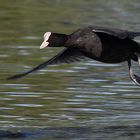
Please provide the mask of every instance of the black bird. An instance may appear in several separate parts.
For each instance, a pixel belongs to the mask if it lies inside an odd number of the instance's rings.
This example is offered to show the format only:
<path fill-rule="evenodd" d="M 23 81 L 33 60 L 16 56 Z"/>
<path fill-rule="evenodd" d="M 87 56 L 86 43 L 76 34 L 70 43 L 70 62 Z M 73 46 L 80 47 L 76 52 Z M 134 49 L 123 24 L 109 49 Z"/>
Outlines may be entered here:
<path fill-rule="evenodd" d="M 69 63 L 82 60 L 88 57 L 89 58 L 102 62 L 107 63 L 118 63 L 126 61 L 128 62 L 128 65 L 130 77 L 136 84 L 140 86 L 140 77 L 134 74 L 131 65 L 131 60 L 138 61 L 139 67 L 140 65 L 140 43 L 139 43 L 134 40 L 133 39 L 138 36 L 140 36 L 140 32 L 136 32 L 119 29 L 114 28 L 110 28 L 95 26 L 90 26 L 88 27 L 82 28 L 77 30 L 71 34 L 69 35 L 57 33 L 47 32 L 44 35 L 44 42 L 42 43 L 40 47 L 41 49 L 47 47 L 60 47 L 65 46 L 64 50 L 51 59 L 24 73 L 15 75 L 7 79 L 15 79 L 20 78 L 30 73 L 41 69 L 49 65 L 57 64 L 62 63 Z"/>

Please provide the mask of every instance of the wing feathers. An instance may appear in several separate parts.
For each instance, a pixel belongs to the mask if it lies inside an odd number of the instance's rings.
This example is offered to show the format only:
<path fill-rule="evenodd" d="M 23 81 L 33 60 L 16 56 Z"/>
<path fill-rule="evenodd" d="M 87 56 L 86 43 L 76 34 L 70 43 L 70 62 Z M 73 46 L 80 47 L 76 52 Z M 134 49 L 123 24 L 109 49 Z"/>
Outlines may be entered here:
<path fill-rule="evenodd" d="M 94 26 L 91 27 L 95 33 L 103 33 L 111 35 L 117 37 L 121 39 L 127 39 L 125 38 L 133 39 L 138 36 L 140 36 L 140 32 L 131 32 L 130 30 L 130 32 L 126 30 L 123 30 L 115 28 L 109 28 Z"/>
<path fill-rule="evenodd" d="M 77 49 L 73 47 L 74 48 L 70 48 L 66 49 L 68 48 L 65 49 L 61 52 L 51 59 L 43 63 L 42 63 L 34 68 L 24 73 L 18 74 L 8 78 L 9 79 L 17 79 L 25 76 L 29 74 L 30 73 L 37 71 L 44 68 L 49 65 L 64 63 L 70 63 L 78 61 L 82 61 L 80 60 L 87 58 L 81 53 L 83 52 L 79 52 L 81 51 Z"/>

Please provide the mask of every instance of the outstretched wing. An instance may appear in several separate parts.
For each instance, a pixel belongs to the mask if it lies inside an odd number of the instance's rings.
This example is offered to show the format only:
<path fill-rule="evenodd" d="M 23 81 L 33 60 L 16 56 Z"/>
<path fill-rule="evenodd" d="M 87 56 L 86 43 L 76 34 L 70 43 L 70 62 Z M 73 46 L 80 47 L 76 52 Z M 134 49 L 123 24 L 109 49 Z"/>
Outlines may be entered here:
<path fill-rule="evenodd" d="M 7 79 L 17 79 L 25 76 L 29 74 L 30 73 L 37 71 L 44 68 L 45 67 L 49 65 L 64 63 L 70 63 L 78 61 L 80 61 L 86 58 L 87 57 L 83 55 L 81 51 L 76 48 L 72 47 L 71 48 L 67 48 L 65 49 L 61 52 L 49 60 L 43 63 L 42 63 L 34 68 L 24 73 L 18 74 L 10 77 Z"/>
<path fill-rule="evenodd" d="M 133 39 L 138 36 L 140 36 L 140 32 L 131 32 L 130 30 L 130 32 L 126 30 L 123 30 L 115 28 L 109 28 L 94 26 L 91 27 L 94 32 L 97 33 L 104 33 L 117 37 L 121 39 L 127 39 L 125 38 Z"/>

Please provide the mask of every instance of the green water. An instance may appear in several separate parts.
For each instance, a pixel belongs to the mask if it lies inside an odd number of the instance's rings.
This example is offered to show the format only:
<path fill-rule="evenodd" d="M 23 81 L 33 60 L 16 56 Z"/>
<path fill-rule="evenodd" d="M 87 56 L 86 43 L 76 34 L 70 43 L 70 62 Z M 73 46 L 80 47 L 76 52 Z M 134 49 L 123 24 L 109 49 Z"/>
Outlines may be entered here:
<path fill-rule="evenodd" d="M 97 25 L 111 27 L 117 27 L 132 30 L 140 31 L 140 0 L 120 0 L 116 1 L 108 0 L 78 0 L 74 1 L 66 0 L 26 0 L 22 1 L 16 0 L 0 0 L 0 129 L 3 130 L 19 130 L 34 129 L 62 127 L 92 127 L 96 130 L 96 127 L 117 126 L 120 125 L 127 126 L 140 125 L 140 88 L 132 83 L 129 77 L 127 63 L 115 64 L 105 64 L 90 60 L 82 63 L 69 64 L 65 64 L 57 66 L 51 66 L 38 72 L 19 80 L 11 81 L 6 80 L 7 77 L 22 72 L 26 71 L 60 52 L 60 48 L 48 48 L 43 50 L 39 50 L 39 47 L 43 39 L 41 38 L 46 31 L 60 32 L 69 34 L 79 27 L 91 25 Z M 124 136 L 122 140 L 129 138 L 129 136 Z M 116 137 L 120 140 L 122 138 Z M 138 42 L 140 39 L 137 38 Z M 113 136 L 114 133 L 110 134 Z"/>

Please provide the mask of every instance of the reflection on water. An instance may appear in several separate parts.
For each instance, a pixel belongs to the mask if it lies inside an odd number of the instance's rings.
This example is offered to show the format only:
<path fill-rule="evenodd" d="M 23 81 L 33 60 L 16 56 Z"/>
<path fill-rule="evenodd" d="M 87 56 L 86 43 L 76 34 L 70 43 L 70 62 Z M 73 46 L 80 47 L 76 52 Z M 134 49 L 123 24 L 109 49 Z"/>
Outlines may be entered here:
<path fill-rule="evenodd" d="M 0 28 L 0 65 L 1 63 L 0 72 L 0 129 L 9 129 L 13 128 L 20 129 L 26 128 L 67 127 L 95 127 L 115 126 L 140 125 L 140 113 L 139 109 L 140 105 L 140 99 L 139 88 L 133 84 L 129 78 L 127 65 L 126 63 L 116 64 L 105 64 L 90 60 L 82 63 L 68 64 L 51 66 L 46 69 L 42 70 L 37 73 L 32 74 L 25 78 L 19 80 L 11 81 L 5 80 L 8 76 L 25 71 L 38 64 L 50 58 L 60 51 L 60 48 L 49 48 L 45 50 L 39 50 L 39 46 L 42 40 L 41 35 L 48 30 L 59 32 L 69 33 L 78 27 L 95 24 L 113 27 L 114 26 L 138 31 L 140 18 L 139 14 L 140 4 L 139 0 L 129 1 L 109 1 L 108 3 L 101 1 L 94 1 L 90 0 L 86 1 L 81 0 L 75 1 L 54 0 L 48 1 L 43 0 L 12 2 L 10 0 L 6 1 L 2 0 L 0 8 L 1 8 L 0 19 L 1 19 Z M 100 135 L 100 132 L 95 135 Z"/>

